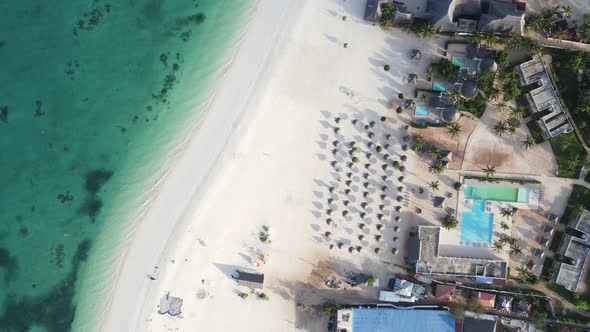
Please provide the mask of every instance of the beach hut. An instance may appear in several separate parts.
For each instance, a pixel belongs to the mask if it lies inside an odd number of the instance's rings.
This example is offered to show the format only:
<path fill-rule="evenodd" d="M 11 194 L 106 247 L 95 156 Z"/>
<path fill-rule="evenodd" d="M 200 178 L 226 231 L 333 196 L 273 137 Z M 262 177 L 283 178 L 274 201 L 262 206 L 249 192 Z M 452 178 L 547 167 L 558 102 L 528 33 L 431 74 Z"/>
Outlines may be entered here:
<path fill-rule="evenodd" d="M 496 295 L 494 294 L 483 292 L 475 292 L 475 296 L 477 297 L 479 303 L 485 307 L 492 308 L 496 305 L 495 304 Z"/>
<path fill-rule="evenodd" d="M 446 199 L 444 197 L 440 196 L 436 196 L 433 200 L 433 204 L 435 208 L 444 208 L 445 206 Z"/>
<path fill-rule="evenodd" d="M 264 274 L 253 272 L 248 272 L 241 270 L 237 270 L 238 276 L 234 278 L 238 280 L 238 284 L 249 287 L 255 289 L 262 289 L 264 280 Z"/>

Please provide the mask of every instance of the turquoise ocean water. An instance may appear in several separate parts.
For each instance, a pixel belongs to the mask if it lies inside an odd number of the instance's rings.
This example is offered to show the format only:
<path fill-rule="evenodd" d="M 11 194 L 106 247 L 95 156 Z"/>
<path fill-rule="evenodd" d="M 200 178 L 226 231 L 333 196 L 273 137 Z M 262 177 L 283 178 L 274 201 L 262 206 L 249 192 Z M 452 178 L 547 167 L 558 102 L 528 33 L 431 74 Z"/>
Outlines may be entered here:
<path fill-rule="evenodd" d="M 135 213 L 147 197 L 146 192 L 165 171 L 165 166 L 189 132 L 211 94 L 213 83 L 220 76 L 232 53 L 252 9 L 253 0 L 7 0 L 0 4 L 0 331 L 69 331 L 75 319 L 79 330 L 87 330 L 103 309 L 105 293 L 112 282 L 114 264 L 132 230 Z"/>

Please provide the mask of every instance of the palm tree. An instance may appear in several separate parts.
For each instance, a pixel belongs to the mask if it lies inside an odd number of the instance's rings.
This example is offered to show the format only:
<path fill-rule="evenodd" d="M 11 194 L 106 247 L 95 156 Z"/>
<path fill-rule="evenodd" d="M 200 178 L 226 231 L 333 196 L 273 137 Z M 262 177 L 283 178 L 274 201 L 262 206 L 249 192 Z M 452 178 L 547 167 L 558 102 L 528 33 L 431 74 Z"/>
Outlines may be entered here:
<path fill-rule="evenodd" d="M 497 240 L 493 242 L 493 247 L 496 252 L 499 252 L 503 250 L 505 244 L 501 241 Z"/>
<path fill-rule="evenodd" d="M 439 189 L 439 184 L 440 184 L 438 180 L 437 181 L 433 181 L 429 183 L 429 187 L 434 191 L 438 191 Z"/>
<path fill-rule="evenodd" d="M 456 104 L 460 101 L 463 96 L 462 95 L 461 90 L 457 88 L 458 89 L 454 89 L 448 92 L 448 96 L 451 101 Z"/>
<path fill-rule="evenodd" d="M 500 222 L 502 223 L 500 225 L 502 229 L 506 231 L 510 229 L 510 226 L 504 222 Z"/>
<path fill-rule="evenodd" d="M 430 98 L 430 95 L 426 93 L 422 93 L 419 98 L 420 100 L 425 102 L 429 102 Z"/>
<path fill-rule="evenodd" d="M 526 112 L 526 107 L 523 105 L 519 105 L 516 107 L 511 107 L 510 110 L 510 117 L 518 119 L 519 118 L 523 118 Z"/>
<path fill-rule="evenodd" d="M 439 175 L 443 173 L 444 169 L 443 163 L 439 160 L 432 165 L 431 164 L 430 171 L 431 173 L 438 176 Z"/>
<path fill-rule="evenodd" d="M 562 10 L 561 14 L 566 18 L 570 18 L 572 16 L 573 12 L 572 7 L 568 5 L 569 6 L 562 6 Z"/>
<path fill-rule="evenodd" d="M 423 151 L 424 147 L 425 147 L 426 143 L 423 137 L 424 136 L 418 135 L 415 140 L 414 145 L 415 143 L 415 150 L 418 151 Z"/>
<path fill-rule="evenodd" d="M 494 125 L 493 130 L 495 134 L 495 135 L 500 136 L 504 135 L 508 131 L 508 127 L 506 123 L 503 121 L 499 121 Z"/>
<path fill-rule="evenodd" d="M 560 43 L 566 36 L 566 31 L 563 29 L 558 29 L 552 33 L 552 38 L 557 39 L 557 42 Z"/>
<path fill-rule="evenodd" d="M 533 137 L 529 135 L 527 135 L 526 139 L 522 141 L 523 147 L 528 150 L 529 149 L 535 144 L 535 141 Z"/>
<path fill-rule="evenodd" d="M 428 22 L 421 27 L 418 32 L 418 36 L 423 39 L 432 37 L 436 32 L 436 28 L 435 27 L 432 23 Z"/>
<path fill-rule="evenodd" d="M 496 171 L 495 167 L 491 166 L 487 166 L 481 170 L 486 174 L 487 177 L 493 177 L 496 173 Z"/>
<path fill-rule="evenodd" d="M 441 156 L 441 152 L 440 148 L 433 146 L 432 147 L 430 151 L 429 150 L 429 154 L 432 158 L 436 159 L 439 159 Z"/>
<path fill-rule="evenodd" d="M 503 100 L 499 100 L 495 105 L 497 111 L 500 112 L 501 112 L 507 109 L 508 107 L 507 102 Z"/>
<path fill-rule="evenodd" d="M 410 21 L 407 21 L 401 24 L 401 30 L 406 33 L 410 34 L 414 32 L 415 29 L 413 25 Z"/>
<path fill-rule="evenodd" d="M 462 129 L 462 128 L 459 123 L 454 122 L 456 123 L 452 123 L 447 126 L 448 133 L 449 133 L 451 137 L 455 138 L 458 137 Z"/>
<path fill-rule="evenodd" d="M 585 206 L 583 204 L 579 203 L 577 203 L 577 204 L 573 206 L 573 214 L 575 218 L 579 218 L 580 217 L 584 214 L 585 210 Z"/>
<path fill-rule="evenodd" d="M 483 32 L 482 39 L 484 41 L 486 46 L 491 46 L 496 40 L 496 36 L 494 32 L 492 31 L 485 31 L 487 32 Z"/>
<path fill-rule="evenodd" d="M 433 69 L 432 65 L 430 65 L 426 68 L 426 72 L 429 82 L 432 79 Z"/>
<path fill-rule="evenodd" d="M 391 18 L 383 18 L 379 23 L 379 25 L 382 30 L 386 30 L 392 26 L 393 26 L 393 19 Z"/>
<path fill-rule="evenodd" d="M 509 209 L 502 209 L 500 213 L 501 213 L 502 217 L 506 218 L 510 218 L 513 214 L 513 211 Z"/>
<path fill-rule="evenodd" d="M 452 215 L 448 215 L 446 216 L 445 216 L 442 222 L 442 227 L 448 230 L 451 230 L 457 228 L 458 224 L 458 220 L 453 216 Z"/>
<path fill-rule="evenodd" d="M 522 248 L 517 244 L 512 244 L 510 247 L 510 254 L 514 255 L 518 255 L 522 254 Z"/>
<path fill-rule="evenodd" d="M 576 55 L 568 61 L 567 67 L 573 70 L 577 70 L 582 69 L 584 68 L 585 60 L 583 56 L 581 55 Z"/>

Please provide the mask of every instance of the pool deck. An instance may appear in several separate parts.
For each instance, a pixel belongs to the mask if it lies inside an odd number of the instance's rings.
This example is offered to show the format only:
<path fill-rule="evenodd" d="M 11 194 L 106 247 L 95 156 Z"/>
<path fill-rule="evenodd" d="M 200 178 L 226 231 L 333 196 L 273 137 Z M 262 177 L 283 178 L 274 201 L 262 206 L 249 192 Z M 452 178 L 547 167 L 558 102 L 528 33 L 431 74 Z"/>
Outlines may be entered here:
<path fill-rule="evenodd" d="M 511 230 L 506 231 L 501 228 L 501 221 L 511 223 L 510 219 L 503 218 L 501 214 L 501 210 L 515 207 L 519 209 L 530 210 L 537 210 L 539 206 L 539 198 L 542 191 L 542 184 L 530 183 L 521 184 L 506 182 L 483 182 L 476 179 L 464 179 L 463 184 L 463 188 L 467 185 L 488 186 L 509 187 L 526 189 L 529 193 L 529 203 L 490 201 L 485 201 L 485 212 L 493 214 L 492 238 L 490 243 L 466 243 L 461 241 L 461 230 L 462 213 L 465 211 L 472 211 L 473 207 L 473 200 L 465 198 L 464 189 L 460 190 L 457 201 L 456 216 L 459 222 L 458 229 L 450 230 L 441 229 L 440 236 L 440 250 L 453 255 L 458 255 L 462 252 L 468 253 L 472 257 L 479 257 L 483 259 L 488 259 L 494 257 L 508 261 L 509 257 L 508 248 L 500 252 L 495 252 L 492 247 L 493 242 L 500 239 L 503 235 L 511 236 Z"/>

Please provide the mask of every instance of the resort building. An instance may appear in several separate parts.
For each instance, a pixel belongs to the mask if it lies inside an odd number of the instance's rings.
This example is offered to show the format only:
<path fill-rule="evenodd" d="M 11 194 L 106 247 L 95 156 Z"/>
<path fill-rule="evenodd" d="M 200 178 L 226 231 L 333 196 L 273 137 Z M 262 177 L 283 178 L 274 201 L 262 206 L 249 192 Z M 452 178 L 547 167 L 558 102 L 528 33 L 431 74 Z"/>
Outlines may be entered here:
<path fill-rule="evenodd" d="M 380 306 L 375 308 L 351 308 L 338 310 L 337 315 L 337 320 L 336 331 L 341 332 L 393 332 L 397 331 L 412 332 L 434 331 L 441 332 L 455 332 L 455 320 L 451 314 L 446 310 L 441 310 L 436 307 L 414 307 L 398 308 L 391 306 Z"/>
<path fill-rule="evenodd" d="M 590 252 L 590 211 L 585 211 L 575 222 L 571 227 L 578 231 L 580 236 L 578 237 L 570 235 L 566 235 L 565 241 L 558 252 L 570 260 L 571 265 L 564 262 L 558 262 L 558 271 L 555 282 L 563 286 L 567 289 L 573 292 L 577 291 L 585 271 L 588 269 L 588 264 Z"/>
<path fill-rule="evenodd" d="M 485 307 L 490 308 L 494 308 L 496 300 L 496 295 L 494 294 L 485 292 L 477 291 L 478 292 L 474 292 L 473 297 L 474 295 L 477 299 L 479 304 L 480 304 Z"/>
<path fill-rule="evenodd" d="M 441 228 L 433 226 L 418 226 L 418 232 L 417 239 L 414 237 L 419 244 L 417 253 L 410 253 L 410 257 L 415 257 L 416 268 L 416 272 L 422 274 L 473 277 L 482 276 L 484 277 L 505 279 L 507 272 L 507 264 L 506 260 L 494 257 L 492 253 L 485 252 L 485 258 L 482 252 L 467 248 L 467 250 L 461 249 L 460 252 L 453 252 L 453 248 L 445 248 L 440 246 L 440 238 Z M 410 250 L 416 247 L 410 245 Z"/>
<path fill-rule="evenodd" d="M 391 284 L 391 291 L 380 291 L 379 298 L 380 301 L 389 302 L 415 302 L 426 297 L 426 292 L 425 287 L 419 284 L 411 282 L 407 280 L 399 278 L 395 278 L 392 286 Z"/>
<path fill-rule="evenodd" d="M 409 253 L 410 259 L 416 263 L 416 272 L 422 274 L 442 275 L 489 278 L 490 283 L 494 279 L 505 279 L 507 271 L 508 250 L 495 251 L 493 247 L 494 242 L 510 234 L 501 227 L 502 215 L 503 210 L 526 209 L 538 209 L 541 185 L 537 183 L 514 183 L 503 181 L 496 182 L 487 180 L 483 182 L 478 178 L 463 178 L 463 189 L 459 192 L 457 212 L 458 228 L 449 230 L 435 226 L 419 226 L 417 237 L 410 238 Z"/>
<path fill-rule="evenodd" d="M 462 327 L 461 331 L 466 332 L 496 332 L 498 325 L 498 317 L 493 315 L 485 314 L 477 314 L 467 311 L 463 320 Z"/>
<path fill-rule="evenodd" d="M 554 137 L 562 133 L 567 133 L 572 132 L 573 128 L 566 114 L 557 94 L 557 91 L 549 75 L 545 62 L 542 57 L 538 55 L 534 55 L 532 60 L 519 65 L 519 69 L 521 77 L 521 82 L 523 86 L 537 86 L 525 95 L 530 105 L 531 109 L 534 113 L 543 112 L 544 115 L 537 121 L 544 132 L 546 138 Z"/>

